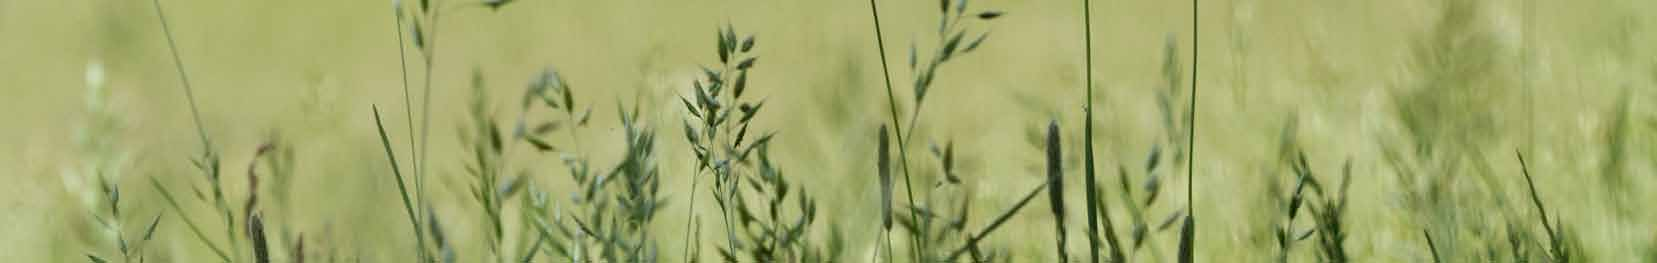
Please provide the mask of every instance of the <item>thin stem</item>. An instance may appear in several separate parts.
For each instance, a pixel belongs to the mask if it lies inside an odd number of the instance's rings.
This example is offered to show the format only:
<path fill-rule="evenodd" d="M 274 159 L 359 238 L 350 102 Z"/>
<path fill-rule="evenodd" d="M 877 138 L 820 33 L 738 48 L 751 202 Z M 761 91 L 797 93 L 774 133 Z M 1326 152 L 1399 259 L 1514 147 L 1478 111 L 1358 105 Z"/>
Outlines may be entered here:
<path fill-rule="evenodd" d="M 1089 0 L 1082 0 L 1083 5 L 1085 68 L 1084 76 L 1085 80 L 1084 84 L 1086 105 L 1084 107 L 1084 139 L 1085 191 L 1085 197 L 1088 204 L 1087 214 L 1088 234 L 1090 257 L 1090 262 L 1099 262 L 1099 249 L 1100 245 L 1098 225 L 1098 208 L 1091 204 L 1099 203 L 1096 188 L 1093 140 L 1093 92 L 1091 34 L 1091 6 Z"/>
<path fill-rule="evenodd" d="M 1025 196 L 1013 206 L 994 219 L 982 230 L 976 234 L 969 234 L 969 238 L 961 248 L 954 251 L 942 262 L 954 262 L 961 256 L 1010 219 L 1014 215 L 1025 206 L 1047 187 L 1046 183 L 1039 185 Z"/>
<path fill-rule="evenodd" d="M 219 210 L 226 224 L 226 236 L 232 250 L 232 258 L 239 262 L 242 255 L 239 253 L 240 243 L 236 237 L 236 231 L 238 224 L 235 223 L 235 218 L 231 209 L 222 194 L 215 196 L 215 205 Z M 219 187 L 220 182 L 214 182 L 215 187 Z M 215 189 L 215 192 L 219 192 L 220 190 Z"/>
<path fill-rule="evenodd" d="M 159 0 L 152 0 L 153 6 L 160 23 L 172 57 L 183 89 L 200 139 L 204 148 L 207 152 L 211 153 L 212 146 L 206 133 L 190 82 L 175 41 L 171 33 L 169 24 L 165 16 Z"/>
<path fill-rule="evenodd" d="M 1428 243 L 1429 253 L 1432 256 L 1433 260 L 1432 262 L 1436 263 L 1443 262 L 1438 254 L 1436 247 L 1431 235 L 1425 228 L 1422 232 L 1424 237 Z"/>
<path fill-rule="evenodd" d="M 1188 155 L 1187 172 L 1187 204 L 1193 204 L 1187 206 L 1187 216 L 1194 217 L 1194 199 L 1194 170 L 1196 162 L 1196 152 L 1194 151 L 1195 127 L 1197 112 L 1197 89 L 1199 62 L 1198 55 L 1200 44 L 1198 26 L 1199 21 L 1198 12 L 1198 0 L 1192 0 L 1192 22 L 1193 46 L 1192 65 L 1190 85 L 1191 102 L 1189 106 L 1190 122 L 1187 127 L 1187 151 Z"/>
<path fill-rule="evenodd" d="M 1530 191 L 1531 198 L 1540 215 L 1542 223 L 1549 237 L 1550 242 L 1558 240 L 1555 236 L 1555 232 L 1549 221 L 1548 214 L 1540 199 L 1531 177 L 1528 172 L 1528 168 L 1522 154 L 1516 153 L 1518 159 L 1521 165 L 1521 170 Z"/>
<path fill-rule="evenodd" d="M 693 251 L 692 234 L 695 229 L 695 201 L 697 189 L 697 185 L 700 176 L 693 174 L 692 177 L 692 184 L 690 187 L 690 196 L 689 203 L 687 208 L 685 237 L 684 246 L 684 256 L 687 262 L 692 261 Z"/>
<path fill-rule="evenodd" d="M 397 40 L 399 63 L 401 75 L 400 81 L 402 85 L 403 92 L 403 96 L 405 103 L 405 115 L 407 122 L 407 132 L 410 140 L 408 141 L 411 153 L 419 152 L 415 139 L 414 120 L 412 116 L 413 110 L 409 91 L 408 74 L 404 34 L 402 30 L 402 16 L 397 8 L 394 8 L 394 31 L 397 32 Z M 418 257 L 421 262 L 428 262 L 428 256 L 426 248 L 422 238 L 418 238 Z M 415 160 L 416 164 L 412 165 L 415 169 L 415 174 L 420 174 L 419 160 Z M 423 192 L 423 185 L 417 179 L 416 192 Z M 419 220 L 413 222 L 417 229 L 420 224 Z M 425 207 L 426 203 L 420 203 L 421 207 Z M 422 199 L 421 202 L 426 201 Z"/>
<path fill-rule="evenodd" d="M 902 141 L 906 141 L 911 140 L 916 126 L 918 122 L 918 118 L 924 103 L 924 99 L 917 99 L 916 104 L 913 106 L 910 117 L 907 123 L 907 133 L 903 133 L 902 131 L 897 131 L 905 135 L 899 140 Z M 932 67 L 936 67 L 935 63 Z M 901 141 L 900 146 L 902 145 Z"/>
<path fill-rule="evenodd" d="M 152 177 L 150 180 L 152 186 L 157 192 L 161 193 L 163 197 L 167 202 L 185 223 L 187 227 L 195 237 L 205 245 L 225 262 L 232 262 L 226 252 L 220 248 L 207 237 L 194 222 L 190 217 L 186 215 L 174 196 L 156 179 Z"/>
<path fill-rule="evenodd" d="M 409 220 L 416 236 L 417 245 L 423 246 L 418 249 L 424 251 L 424 239 L 425 235 L 420 226 L 414 211 L 414 207 L 410 198 L 394 154 L 391 148 L 389 140 L 384 130 L 377 106 L 371 106 L 373 111 L 378 132 L 385 150 L 388 161 L 393 171 L 394 178 L 400 191 L 399 195 L 403 203 Z"/>
<path fill-rule="evenodd" d="M 424 39 L 429 43 L 424 44 L 425 50 L 425 60 L 422 105 L 422 113 L 419 150 L 415 159 L 415 193 L 422 210 L 430 209 L 428 196 L 424 188 L 425 177 L 428 172 L 426 165 L 430 146 L 429 142 L 431 93 L 434 68 L 436 61 L 439 19 L 441 9 L 432 9 L 430 14 L 429 31 Z M 430 213 L 420 213 L 415 217 L 422 217 Z M 421 251 L 426 250 L 422 243 Z"/>
<path fill-rule="evenodd" d="M 716 175 L 716 180 L 726 180 L 715 185 L 716 190 L 721 185 L 726 187 L 722 192 L 725 196 L 720 206 L 723 220 L 727 234 L 727 247 L 733 251 L 737 250 L 735 246 L 736 230 L 729 219 L 731 207 L 727 204 L 736 198 L 740 198 L 736 184 L 735 172 L 732 168 L 741 160 L 731 161 L 733 157 L 742 158 L 738 156 L 733 156 L 730 151 L 720 151 L 725 153 L 726 164 L 722 170 L 717 166 L 713 168 Z M 732 150 L 737 143 L 730 132 L 733 127 L 734 123 L 730 122 L 723 122 L 710 127 L 715 132 L 710 134 L 708 140 L 718 147 L 724 147 L 727 143 Z M 722 62 L 718 82 L 723 83 L 731 83 L 729 77 L 732 67 L 730 62 L 736 60 L 734 53 L 730 59 Z M 731 96 L 726 99 L 726 105 L 737 105 L 737 98 Z M 717 102 L 719 94 L 710 94 Z M 728 112 L 730 108 L 723 108 L 719 110 Z M 718 153 L 710 152 L 709 155 L 717 155 Z M 725 132 L 718 132 L 722 128 Z"/>
<path fill-rule="evenodd" d="M 890 263 L 895 261 L 893 257 L 893 249 L 890 232 L 891 231 L 887 230 L 883 233 L 885 239 L 886 247 L 886 256 L 887 260 L 886 262 Z"/>
<path fill-rule="evenodd" d="M 898 127 L 899 116 L 897 110 L 897 105 L 892 87 L 889 69 L 885 52 L 878 11 L 878 6 L 874 0 L 869 0 L 872 15 L 875 29 L 875 32 L 885 86 L 888 97 L 890 114 L 893 122 L 894 129 L 900 129 L 894 132 L 901 134 L 905 133 Z M 909 205 L 909 207 L 916 207 L 914 200 L 914 192 L 911 184 L 906 143 L 906 139 L 903 136 L 898 138 L 898 148 L 900 151 L 900 161 L 903 167 L 904 175 L 904 184 Z M 920 246 L 920 237 L 911 236 L 911 243 L 915 246 L 914 251 L 917 256 L 926 249 Z M 910 213 L 913 222 L 920 222 L 919 216 L 914 213 Z"/>

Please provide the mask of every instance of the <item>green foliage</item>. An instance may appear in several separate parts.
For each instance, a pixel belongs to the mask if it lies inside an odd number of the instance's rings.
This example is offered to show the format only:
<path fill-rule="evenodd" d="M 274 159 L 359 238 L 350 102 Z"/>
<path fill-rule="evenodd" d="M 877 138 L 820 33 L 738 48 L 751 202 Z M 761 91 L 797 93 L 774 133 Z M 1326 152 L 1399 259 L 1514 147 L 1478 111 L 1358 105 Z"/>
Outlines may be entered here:
<path fill-rule="evenodd" d="M 877 154 L 881 224 L 851 225 L 819 209 L 819 204 L 843 201 L 806 182 L 825 172 L 801 169 L 794 148 L 811 149 L 780 140 L 766 121 L 794 125 L 798 112 L 757 119 L 768 100 L 749 89 L 769 67 L 759 67 L 756 35 L 739 33 L 729 23 L 716 31 L 716 63 L 702 67 L 680 98 L 684 136 L 696 168 L 676 172 L 690 176 L 684 239 L 684 261 L 702 260 L 701 220 L 695 196 L 711 194 L 721 213 L 725 243 L 714 242 L 719 259 L 729 262 L 841 262 L 854 260 L 848 250 L 885 248 L 886 261 L 894 261 L 891 228 L 910 238 L 908 262 L 1008 262 L 1018 256 L 1069 261 L 1074 223 L 1066 220 L 1064 156 L 1056 120 L 1034 136 L 1045 151 L 1045 180 L 995 216 L 973 217 L 977 191 L 1002 181 L 970 172 L 1003 159 L 971 158 L 982 143 L 926 138 L 933 158 L 917 169 L 909 170 L 910 147 L 917 129 L 924 99 L 944 86 L 942 66 L 980 49 L 990 32 L 976 27 L 1007 16 L 998 10 L 969 11 L 968 1 L 939 1 L 937 34 L 925 37 L 932 46 L 909 45 L 910 97 L 901 101 L 886 83 L 890 120 L 882 121 Z M 409 152 L 400 161 L 377 105 L 370 109 L 414 242 L 412 254 L 396 249 L 388 259 L 371 245 L 324 243 L 325 256 L 369 261 L 418 258 L 417 262 L 495 261 L 666 262 L 659 243 L 681 236 L 659 234 L 658 218 L 678 199 L 662 192 L 664 159 L 654 123 L 647 118 L 655 101 L 643 100 L 616 109 L 619 127 L 591 127 L 593 97 L 580 97 L 568 80 L 550 67 L 531 78 L 517 105 L 495 106 L 481 68 L 473 71 L 471 92 L 458 133 L 459 157 L 463 202 L 433 201 L 429 195 L 455 189 L 425 188 L 429 167 L 428 129 L 434 96 L 439 18 L 460 9 L 497 12 L 520 1 L 486 0 L 445 4 L 434 0 L 421 0 L 394 10 L 400 46 L 414 46 L 424 63 L 425 102 L 416 106 L 405 79 Z M 1308 152 L 1322 146 L 1298 141 L 1298 117 L 1292 115 L 1275 152 L 1277 169 L 1264 172 L 1266 196 L 1236 202 L 1268 205 L 1270 235 L 1234 238 L 1273 247 L 1278 261 L 1346 262 L 1408 254 L 1400 260 L 1550 262 L 1593 261 L 1580 223 L 1596 223 L 1578 207 L 1548 210 L 1540 194 L 1525 159 L 1519 160 L 1535 215 L 1504 197 L 1510 192 L 1486 154 L 1507 143 L 1511 75 L 1503 70 L 1507 54 L 1487 2 L 1451 0 L 1408 50 L 1405 77 L 1389 94 L 1392 111 L 1377 138 L 1381 164 L 1395 173 L 1399 183 L 1379 186 L 1391 207 L 1348 206 L 1354 165 L 1367 166 L 1366 159 L 1344 161 L 1337 185 L 1312 164 L 1326 160 Z M 136 205 L 123 175 L 140 170 L 122 139 L 130 137 L 122 109 L 105 102 L 109 92 L 89 73 L 86 123 L 74 133 L 76 162 L 61 171 L 67 188 L 90 220 L 75 223 L 96 238 L 68 257 L 98 262 L 201 260 L 186 254 L 204 247 L 220 262 L 306 261 L 304 230 L 290 215 L 321 208 L 289 206 L 291 194 L 311 194 L 294 183 L 298 159 L 293 142 L 269 138 L 252 151 L 221 151 L 208 136 L 165 17 L 160 17 L 202 147 L 190 157 L 196 176 L 186 179 L 153 175 L 145 178 L 165 206 Z M 1161 126 L 1139 168 L 1119 161 L 1117 187 L 1098 185 L 1095 168 L 1091 28 L 1085 29 L 1088 57 L 1083 148 L 1086 203 L 1090 260 L 1113 262 L 1154 261 L 1193 262 L 1214 241 L 1198 240 L 1198 232 L 1260 222 L 1227 223 L 1228 215 L 1217 214 L 1214 226 L 1196 227 L 1190 175 L 1185 203 L 1164 196 L 1172 174 L 1201 160 L 1194 159 L 1196 75 L 1186 79 L 1177 41 L 1170 35 L 1164 42 L 1160 77 L 1148 100 L 1158 111 L 1144 116 Z M 1597 169 L 1612 198 L 1625 198 L 1649 180 L 1639 179 L 1643 126 L 1638 93 L 1627 87 L 1603 116 L 1592 151 L 1603 151 L 1600 159 L 1541 154 L 1544 174 Z M 1030 229 L 1010 226 L 1030 202 L 1046 191 L 1056 243 L 1014 247 L 1039 253 L 995 248 L 995 238 L 1046 237 L 1047 232 L 999 234 Z M 1382 208 L 1399 210 L 1410 228 L 1405 236 L 1364 217 Z M 157 249 L 150 242 L 180 221 L 193 247 Z M 846 235 L 877 228 L 886 245 L 846 244 Z M 222 162 L 248 161 L 246 180 L 226 175 Z M 1396 236 L 1426 253 L 1410 254 L 1380 243 Z M 897 198 L 896 166 L 901 164 L 908 205 L 893 205 Z M 403 235 L 354 229 L 345 230 L 374 241 Z M 561 164 L 569 180 L 548 179 L 544 167 Z M 1177 254 L 1166 258 L 1159 247 L 1178 239 Z M 458 204 L 463 214 L 438 213 L 439 204 Z M 602 140 L 584 140 L 583 133 L 616 132 Z M 1625 51 L 1637 39 L 1627 36 L 1613 46 Z M 835 105 L 841 114 L 858 112 L 860 105 Z M 1555 187 L 1540 189 L 1559 195 L 1577 194 Z M 1613 247 L 1657 251 L 1646 244 Z M 1624 209 L 1625 217 L 1639 217 L 1638 209 Z M 858 75 L 851 62 L 843 75 Z"/>

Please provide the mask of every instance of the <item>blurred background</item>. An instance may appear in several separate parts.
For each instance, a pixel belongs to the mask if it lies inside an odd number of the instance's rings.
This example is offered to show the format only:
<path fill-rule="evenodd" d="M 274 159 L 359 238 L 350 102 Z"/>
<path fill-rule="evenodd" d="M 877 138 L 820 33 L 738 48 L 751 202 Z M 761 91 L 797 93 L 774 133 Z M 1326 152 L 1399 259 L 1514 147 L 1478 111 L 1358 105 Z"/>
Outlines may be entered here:
<path fill-rule="evenodd" d="M 1192 33 L 1191 3 L 1180 1 L 1093 1 L 1093 71 L 1085 72 L 1081 1 L 979 0 L 973 9 L 1005 11 L 1004 17 L 971 26 L 992 35 L 979 49 L 940 68 L 909 150 L 917 173 L 936 173 L 926 145 L 954 143 L 960 175 L 980 225 L 1044 180 L 1040 135 L 1045 124 L 1055 119 L 1069 136 L 1083 133 L 1084 73 L 1094 77 L 1095 145 L 1102 186 L 1118 185 L 1115 166 L 1138 172 L 1153 149 L 1180 149 L 1184 138 L 1164 126 L 1164 95 L 1180 109 L 1191 99 L 1184 87 L 1170 94 L 1167 59 L 1173 58 L 1175 88 L 1190 84 L 1192 49 L 1198 47 L 1193 200 L 1185 200 L 1184 187 L 1170 187 L 1148 213 L 1162 216 L 1190 205 L 1198 216 L 1198 261 L 1271 261 L 1279 255 L 1272 231 L 1283 221 L 1281 204 L 1294 183 L 1287 164 L 1301 151 L 1314 174 L 1331 186 L 1350 165 L 1346 252 L 1359 261 L 1420 262 L 1430 259 L 1420 232 L 1432 232 L 1442 254 L 1461 261 L 1494 261 L 1510 236 L 1543 236 L 1514 152 L 1523 152 L 1540 196 L 1591 262 L 1657 261 L 1657 211 L 1645 207 L 1657 186 L 1657 45 L 1657 2 L 1626 0 L 1554 1 L 1322 1 L 1204 0 L 1200 6 L 1200 39 Z M 457 128 L 463 128 L 473 69 L 480 71 L 496 105 L 513 105 L 540 70 L 555 67 L 596 116 L 575 144 L 601 165 L 619 161 L 623 138 L 614 108 L 640 104 L 643 121 L 663 135 L 658 150 L 665 194 L 674 201 L 652 228 L 664 232 L 663 251 L 681 251 L 694 159 L 679 130 L 688 113 L 674 100 L 688 92 L 702 65 L 718 65 L 713 35 L 724 24 L 757 37 L 748 92 L 769 102 L 753 129 L 777 132 L 772 155 L 820 203 L 819 240 L 835 225 L 846 231 L 850 258 L 865 261 L 875 248 L 879 203 L 873 152 L 876 128 L 890 120 L 868 5 L 860 1 L 601 1 L 519 0 L 504 9 L 458 9 L 442 18 L 431 102 L 433 198 L 438 213 L 472 214 Z M 207 131 L 224 159 L 226 196 L 244 196 L 249 182 L 240 176 L 260 145 L 277 139 L 294 152 L 291 193 L 265 202 L 283 206 L 282 227 L 302 233 L 324 253 L 371 262 L 406 262 L 411 242 L 369 110 L 376 104 L 385 116 L 405 115 L 398 45 L 408 48 L 409 82 L 416 87 L 424 77 L 414 47 L 399 42 L 391 1 L 245 1 L 161 0 Z M 201 147 L 152 2 L 114 0 L 0 1 L 0 192 L 0 248 L 16 262 L 76 262 L 86 255 L 115 253 L 93 215 L 100 196 L 95 177 L 115 178 L 123 188 L 124 220 L 136 226 L 168 208 L 149 178 L 184 189 L 205 187 L 190 162 Z M 933 1 L 880 1 L 886 55 L 899 101 L 910 96 L 907 47 L 936 50 L 938 12 Z M 1050 261 L 1052 235 L 1047 203 L 1037 201 L 986 241 L 1022 261 Z M 215 259 L 171 213 L 162 219 L 148 254 L 162 261 L 190 262 Z M 523 154 L 512 159 L 537 171 L 531 182 L 556 194 L 571 188 L 558 156 Z M 482 250 L 480 227 L 468 226 L 469 216 L 451 216 L 455 240 L 465 252 Z M 1066 183 L 1081 185 L 1081 136 L 1066 137 Z M 718 238 L 717 209 L 703 197 L 697 207 L 704 239 Z M 1178 231 L 1153 232 L 1148 253 L 1174 255 Z M 406 119 L 388 117 L 385 125 L 400 155 L 406 148 Z M 196 205 L 187 216 L 211 226 L 215 217 L 207 205 Z M 1087 248 L 1082 227 L 1070 228 L 1072 256 Z M 1181 166 L 1166 170 L 1163 184 L 1183 186 L 1187 180 Z M 1295 262 L 1317 259 L 1308 245 L 1290 255 Z M 1065 220 L 1081 227 L 1086 219 L 1075 212 Z M 710 260 L 716 242 L 699 242 Z M 518 113 L 502 106 L 503 122 Z"/>

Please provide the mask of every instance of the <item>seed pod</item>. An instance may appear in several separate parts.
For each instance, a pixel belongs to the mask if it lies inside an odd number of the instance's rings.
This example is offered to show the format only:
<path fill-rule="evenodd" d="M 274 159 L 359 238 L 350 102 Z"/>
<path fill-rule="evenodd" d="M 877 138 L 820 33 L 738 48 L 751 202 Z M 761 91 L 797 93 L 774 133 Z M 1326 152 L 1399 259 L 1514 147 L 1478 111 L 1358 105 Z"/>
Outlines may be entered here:
<path fill-rule="evenodd" d="M 259 263 L 269 263 L 269 254 L 267 248 L 267 240 L 264 231 L 264 226 L 260 215 L 255 213 L 248 219 L 247 226 L 247 230 L 251 240 L 254 252 L 255 261 Z"/>
<path fill-rule="evenodd" d="M 889 141 L 889 135 L 885 126 L 882 125 L 879 132 L 878 149 L 878 174 L 880 182 L 881 200 L 881 214 L 883 226 L 886 230 L 890 230 L 892 226 L 891 206 L 892 192 L 892 180 L 890 170 Z"/>
<path fill-rule="evenodd" d="M 1062 218 L 1064 213 L 1063 208 L 1063 193 L 1061 159 L 1062 157 L 1060 151 L 1058 126 L 1055 121 L 1050 123 L 1048 130 L 1046 154 L 1048 177 L 1048 188 L 1053 212 L 1055 216 Z"/>
<path fill-rule="evenodd" d="M 1050 203 L 1054 217 L 1057 236 L 1057 257 L 1060 262 L 1068 261 L 1068 256 L 1066 250 L 1066 232 L 1064 222 L 1064 206 L 1062 172 L 1061 164 L 1062 160 L 1058 127 L 1056 121 L 1051 121 L 1048 127 L 1046 152 L 1047 156 L 1048 188 Z"/>

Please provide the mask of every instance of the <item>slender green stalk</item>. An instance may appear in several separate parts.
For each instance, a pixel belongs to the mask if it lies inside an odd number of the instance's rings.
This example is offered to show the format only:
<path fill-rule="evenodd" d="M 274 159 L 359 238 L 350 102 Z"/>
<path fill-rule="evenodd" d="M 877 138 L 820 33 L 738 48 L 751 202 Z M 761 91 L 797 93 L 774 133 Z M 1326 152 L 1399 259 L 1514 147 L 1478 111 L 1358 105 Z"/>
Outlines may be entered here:
<path fill-rule="evenodd" d="M 1190 88 L 1191 101 L 1189 106 L 1190 122 L 1187 127 L 1187 152 L 1188 156 L 1187 169 L 1187 216 L 1182 228 L 1180 248 L 1180 262 L 1193 262 L 1192 254 L 1195 250 L 1195 218 L 1194 187 L 1194 169 L 1197 163 L 1194 139 L 1196 138 L 1195 129 L 1198 97 L 1197 88 L 1198 78 L 1200 41 L 1199 20 L 1198 11 L 1199 5 L 1198 0 L 1192 0 L 1192 41 L 1193 49 Z"/>
<path fill-rule="evenodd" d="M 419 148 L 414 139 L 415 137 L 414 120 L 412 116 L 414 110 L 411 102 L 409 89 L 407 64 L 404 34 L 402 28 L 402 13 L 397 8 L 399 7 L 394 7 L 394 26 L 393 31 L 397 32 L 397 41 L 399 62 L 399 66 L 401 74 L 400 80 L 402 88 L 405 105 L 405 113 L 410 150 L 411 154 L 418 152 Z M 429 257 L 428 252 L 422 238 L 417 238 L 418 256 L 421 262 L 426 262 Z M 415 174 L 421 174 L 420 160 L 414 160 L 415 164 L 413 165 Z M 416 192 L 423 192 L 423 185 L 421 181 L 416 180 Z M 418 227 L 419 221 L 412 222 Z M 425 207 L 426 203 L 421 203 L 421 207 Z M 420 202 L 426 201 L 421 198 Z"/>
<path fill-rule="evenodd" d="M 219 257 L 223 262 L 231 262 L 227 253 L 210 240 L 190 218 L 182 211 L 184 211 L 174 196 L 156 179 L 152 177 L 150 180 L 152 186 L 157 192 L 161 193 L 163 197 L 174 211 L 185 224 L 190 231 L 199 241 L 205 245 Z"/>
<path fill-rule="evenodd" d="M 430 18 L 428 23 L 429 31 L 423 39 L 427 42 L 422 45 L 426 49 L 424 56 L 424 74 L 422 102 L 421 108 L 422 114 L 418 154 L 414 159 L 415 175 L 415 193 L 422 209 L 428 209 L 430 200 L 424 188 L 424 182 L 427 176 L 428 170 L 426 166 L 428 162 L 429 144 L 431 92 L 433 84 L 434 69 L 436 62 L 439 20 L 442 8 L 431 9 L 429 14 Z M 419 242 L 421 252 L 425 251 L 424 242 Z M 427 213 L 421 213 L 414 216 L 418 217 Z M 420 221 L 415 221 L 417 229 Z M 411 142 L 415 138 L 410 138 Z"/>
<path fill-rule="evenodd" d="M 905 134 L 901 129 L 896 99 L 892 86 L 881 29 L 878 8 L 875 0 L 870 0 L 869 2 L 874 24 L 877 43 L 885 86 L 889 104 L 890 116 L 895 134 Z M 899 159 L 903 168 L 906 196 L 910 207 L 917 207 L 914 198 L 914 193 L 911 182 L 909 169 L 908 158 L 905 136 L 897 136 L 897 147 L 899 151 Z M 912 249 L 918 260 L 920 260 L 919 255 L 925 250 L 920 241 L 921 237 L 911 236 Z M 914 213 L 910 213 L 913 222 L 920 222 L 919 216 Z"/>
<path fill-rule="evenodd" d="M 1095 174 L 1093 138 L 1093 92 L 1091 34 L 1091 6 L 1089 0 L 1082 0 L 1083 5 L 1084 43 L 1084 76 L 1085 80 L 1084 85 L 1086 105 L 1084 107 L 1084 157 L 1085 195 L 1087 206 L 1088 242 L 1089 240 L 1090 262 L 1099 263 L 1099 249 L 1100 245 L 1098 225 L 1099 224 L 1098 211 L 1101 207 L 1091 205 L 1099 202 Z"/>
<path fill-rule="evenodd" d="M 411 202 L 408 189 L 406 187 L 390 143 L 383 126 L 377 106 L 371 106 L 373 111 L 379 136 L 383 145 L 391 168 L 400 193 L 399 193 L 409 220 L 416 236 L 417 245 L 423 245 L 425 236 L 416 217 L 412 202 Z M 417 249 L 422 251 L 426 248 L 422 246 Z M 426 260 L 422 258 L 423 263 Z"/>
<path fill-rule="evenodd" d="M 991 233 L 997 229 L 1031 201 L 1040 193 L 1048 187 L 1046 184 L 1037 186 L 1012 207 L 998 216 L 988 225 L 978 233 L 969 235 L 969 238 L 963 246 L 950 254 L 944 262 L 953 262 L 974 247 Z"/>
<path fill-rule="evenodd" d="M 1119 242 L 1108 208 L 1107 203 L 1104 199 L 1103 193 L 1103 189 L 1099 188 L 1088 189 L 1101 197 L 1088 205 L 1100 212 L 1099 218 L 1104 226 L 1104 231 L 1101 233 L 1109 246 L 1109 262 L 1126 262 L 1121 249 L 1121 242 Z"/>
<path fill-rule="evenodd" d="M 1187 145 L 1188 160 L 1190 160 L 1187 165 L 1187 201 L 1189 205 L 1193 199 L 1194 169 L 1196 161 L 1196 153 L 1194 149 L 1195 128 L 1198 97 L 1197 89 L 1199 62 L 1198 55 L 1200 44 L 1198 26 L 1198 0 L 1192 0 L 1192 19 L 1193 47 L 1192 66 L 1190 86 L 1191 102 L 1189 106 L 1191 115 L 1187 135 Z M 1187 206 L 1193 210 L 1195 206 Z M 1188 213 L 1188 215 L 1194 216 L 1194 213 Z"/>
<path fill-rule="evenodd" d="M 228 230 L 227 237 L 235 248 L 237 243 L 234 235 L 235 225 L 228 209 L 224 202 L 222 193 L 219 187 L 217 173 L 218 166 L 211 142 L 206 132 L 187 73 L 179 53 L 176 42 L 171 32 L 170 27 L 159 0 L 151 0 L 166 40 L 184 93 L 203 148 L 203 158 L 199 164 L 211 164 L 202 167 L 212 171 L 207 171 L 214 186 L 214 194 L 216 203 L 225 217 Z M 186 221 L 200 240 L 214 250 L 224 261 L 229 262 L 233 261 L 224 250 L 218 248 L 207 239 L 183 213 L 182 209 L 159 182 L 152 178 L 151 183 L 167 197 L 171 205 Z"/>
<path fill-rule="evenodd" d="M 1440 257 L 1437 251 L 1436 246 L 1430 234 L 1427 230 L 1423 229 L 1422 232 L 1424 237 L 1428 244 L 1429 252 L 1433 259 L 1433 263 L 1438 263 L 1443 262 Z"/>
<path fill-rule="evenodd" d="M 697 186 L 699 181 L 699 174 L 693 172 L 692 177 L 692 183 L 690 186 L 690 198 L 687 207 L 685 238 L 683 243 L 685 260 L 687 262 L 695 261 L 695 253 L 693 253 L 700 245 L 693 242 L 693 233 L 699 226 L 695 224 L 697 218 L 695 212 Z"/>
<path fill-rule="evenodd" d="M 1559 236 L 1564 232 L 1556 232 L 1556 228 L 1552 224 L 1558 224 L 1558 221 L 1552 221 L 1556 223 L 1550 223 L 1549 217 L 1547 211 L 1543 205 L 1529 173 L 1528 168 L 1522 153 L 1515 152 L 1521 166 L 1521 171 L 1526 181 L 1533 204 L 1537 209 L 1539 218 L 1547 233 L 1549 241 L 1548 254 L 1551 261 L 1558 262 L 1570 262 L 1567 248 L 1562 244 L 1563 240 Z M 1561 224 L 1560 228 L 1564 227 Z"/>
<path fill-rule="evenodd" d="M 177 72 L 189 106 L 200 139 L 205 149 L 210 153 L 212 147 L 204 127 L 188 76 L 183 63 L 180 57 L 176 43 L 171 33 L 169 24 L 165 16 L 159 0 L 152 0 L 153 6 L 161 25 L 166 40 L 173 59 L 175 68 Z"/>

